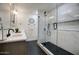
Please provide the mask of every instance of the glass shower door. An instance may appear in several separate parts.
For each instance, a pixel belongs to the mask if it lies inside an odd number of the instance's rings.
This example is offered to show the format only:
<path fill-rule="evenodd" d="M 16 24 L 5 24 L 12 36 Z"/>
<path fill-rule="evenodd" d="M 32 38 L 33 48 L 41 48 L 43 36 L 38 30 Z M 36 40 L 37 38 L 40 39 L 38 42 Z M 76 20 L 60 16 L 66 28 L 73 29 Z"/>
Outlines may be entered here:
<path fill-rule="evenodd" d="M 44 12 L 38 11 L 39 16 L 38 17 L 38 42 L 42 43 L 45 42 L 46 34 L 45 35 L 46 31 L 46 26 L 45 28 L 46 24 L 46 20 L 45 22 L 46 17 L 44 16 Z"/>
<path fill-rule="evenodd" d="M 56 13 L 56 8 L 55 10 L 48 12 L 49 11 L 37 12 L 39 13 L 38 22 L 38 34 L 39 40 L 38 41 L 42 43 L 45 42 L 51 42 L 55 44 L 56 44 L 57 35 L 56 37 L 57 33 L 57 26 Z M 55 5 L 56 7 L 56 4 Z"/>
<path fill-rule="evenodd" d="M 2 5 L 0 12 L 0 40 L 6 40 L 7 38 L 7 34 L 8 30 L 10 27 L 10 12 L 9 7 L 10 7 L 8 3 L 3 3 L 0 5 Z M 2 9 L 2 8 L 6 8 L 4 7 L 8 6 L 7 9 Z"/>
<path fill-rule="evenodd" d="M 39 40 L 38 38 L 39 46 L 48 54 L 54 54 L 52 53 L 51 53 L 50 49 L 53 49 L 48 45 L 51 43 L 56 45 L 57 43 L 57 18 L 55 17 L 57 17 L 56 13 L 57 15 L 56 4 L 54 2 L 53 6 L 54 4 L 54 9 L 43 11 L 38 11 L 39 15 L 38 20 L 38 36 Z M 49 47 L 50 47 L 50 48 L 49 49 Z"/>
<path fill-rule="evenodd" d="M 47 25 L 50 26 L 48 28 L 47 35 L 48 41 L 56 45 L 57 45 L 57 9 L 56 8 L 50 12 L 48 18 L 48 24 L 51 24 L 49 25 L 51 26 Z"/>

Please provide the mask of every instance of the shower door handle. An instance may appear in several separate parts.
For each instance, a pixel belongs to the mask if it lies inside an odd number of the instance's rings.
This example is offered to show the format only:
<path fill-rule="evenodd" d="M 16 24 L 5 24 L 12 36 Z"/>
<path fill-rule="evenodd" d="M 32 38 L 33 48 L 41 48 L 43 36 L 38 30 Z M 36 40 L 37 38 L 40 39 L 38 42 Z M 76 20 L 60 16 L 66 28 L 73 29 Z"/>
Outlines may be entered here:
<path fill-rule="evenodd" d="M 57 28 L 57 23 L 53 23 L 53 27 L 55 31 Z"/>

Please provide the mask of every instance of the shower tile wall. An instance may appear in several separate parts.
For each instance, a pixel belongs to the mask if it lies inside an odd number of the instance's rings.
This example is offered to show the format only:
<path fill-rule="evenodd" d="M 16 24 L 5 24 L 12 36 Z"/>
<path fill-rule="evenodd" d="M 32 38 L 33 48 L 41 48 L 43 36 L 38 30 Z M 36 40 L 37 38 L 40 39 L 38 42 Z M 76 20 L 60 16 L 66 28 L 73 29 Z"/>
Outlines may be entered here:
<path fill-rule="evenodd" d="M 78 21 L 79 17 L 76 17 L 74 16 L 79 14 L 79 10 L 78 12 L 79 8 L 78 9 L 79 5 L 79 4 L 73 4 L 75 3 L 72 4 L 64 4 L 63 6 L 59 7 L 58 12 L 59 17 L 58 22 L 60 22 L 58 25 L 58 46 L 59 46 L 68 51 L 69 51 L 74 54 L 79 54 L 79 49 L 78 47 L 79 43 L 79 39 L 78 41 L 79 37 L 78 34 L 79 36 L 79 19 Z M 69 22 L 68 23 L 68 21 L 69 21 Z"/>
<path fill-rule="evenodd" d="M 35 11 L 31 11 L 31 13 L 27 13 L 27 11 L 25 11 L 21 12 L 20 8 L 18 11 L 17 19 L 16 19 L 18 23 L 17 23 L 19 28 L 21 29 L 19 30 L 24 30 L 27 37 L 28 38 L 27 41 L 36 40 L 37 40 L 38 34 L 38 15 L 35 14 Z M 36 21 L 35 22 L 34 24 L 29 23 L 29 19 L 32 18 Z"/>

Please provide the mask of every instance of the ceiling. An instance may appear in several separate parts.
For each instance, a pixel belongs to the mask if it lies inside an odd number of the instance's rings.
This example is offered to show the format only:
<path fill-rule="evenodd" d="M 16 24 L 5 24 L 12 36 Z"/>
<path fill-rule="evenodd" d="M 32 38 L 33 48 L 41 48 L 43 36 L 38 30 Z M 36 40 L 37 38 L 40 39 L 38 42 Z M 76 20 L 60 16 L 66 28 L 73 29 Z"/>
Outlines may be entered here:
<path fill-rule="evenodd" d="M 15 7 L 17 10 L 18 8 L 23 10 L 24 11 L 37 10 L 44 10 L 48 11 L 52 9 L 56 8 L 56 4 L 54 3 L 17 3 L 16 2 Z M 0 11 L 9 11 L 10 5 L 11 4 L 5 3 L 0 3 Z M 63 4 L 60 4 L 58 3 L 59 6 Z"/>
<path fill-rule="evenodd" d="M 15 7 L 18 10 L 18 12 L 20 12 L 21 15 L 21 12 L 27 14 L 28 15 L 31 14 L 33 11 L 35 11 L 35 10 L 50 11 L 56 8 L 56 3 L 15 3 Z M 62 19 L 63 18 L 64 21 L 64 18 L 66 18 L 66 20 L 69 20 L 69 19 L 79 19 L 79 4 L 63 4 L 63 3 L 57 3 L 57 5 L 62 7 L 59 7 L 59 10 L 58 11 L 59 13 L 58 14 L 60 18 L 59 19 Z M 9 3 L 0 3 L 0 10 L 2 12 L 3 11 L 4 12 L 4 11 L 7 11 L 10 12 L 10 4 Z M 62 14 L 64 15 L 62 16 Z M 62 5 L 62 6 L 61 6 Z M 61 16 L 61 17 L 60 16 Z"/>

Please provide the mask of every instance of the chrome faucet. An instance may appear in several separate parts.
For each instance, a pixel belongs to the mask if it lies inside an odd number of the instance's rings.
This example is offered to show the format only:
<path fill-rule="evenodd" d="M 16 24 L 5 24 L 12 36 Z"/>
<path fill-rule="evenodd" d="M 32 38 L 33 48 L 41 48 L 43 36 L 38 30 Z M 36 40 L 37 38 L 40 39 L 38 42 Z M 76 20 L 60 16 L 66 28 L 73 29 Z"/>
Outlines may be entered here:
<path fill-rule="evenodd" d="M 9 28 L 7 36 L 8 38 L 11 34 L 10 35 L 10 30 L 12 30 L 14 33 L 14 29 L 10 29 Z"/>

